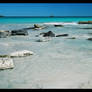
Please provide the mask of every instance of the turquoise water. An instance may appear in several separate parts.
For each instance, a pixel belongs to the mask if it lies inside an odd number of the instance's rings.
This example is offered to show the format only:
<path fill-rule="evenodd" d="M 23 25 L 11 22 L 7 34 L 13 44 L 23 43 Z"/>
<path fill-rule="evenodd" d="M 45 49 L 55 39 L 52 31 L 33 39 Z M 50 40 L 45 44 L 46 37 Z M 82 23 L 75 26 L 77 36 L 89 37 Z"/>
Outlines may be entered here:
<path fill-rule="evenodd" d="M 77 24 L 78 21 L 86 21 L 91 20 L 92 22 L 92 18 L 88 17 L 89 18 L 0 18 L 0 30 L 8 30 L 19 29 L 23 28 L 32 27 L 34 23 L 36 24 L 49 26 L 45 29 L 39 30 L 28 30 L 29 35 L 27 36 L 14 36 L 6 38 L 0 38 L 0 54 L 9 54 L 16 51 L 25 50 L 30 50 L 36 53 L 32 56 L 25 57 L 21 58 L 14 58 L 13 60 L 15 65 L 14 69 L 0 70 L 0 88 L 92 88 L 92 42 L 87 40 L 87 38 L 92 37 L 92 36 L 87 33 L 92 33 L 92 29 L 81 29 L 79 28 L 92 27 L 92 24 Z M 70 35 L 67 37 L 57 37 L 51 38 L 51 40 L 47 42 L 38 42 L 36 41 L 42 38 L 40 37 L 34 37 L 37 35 L 41 33 L 42 32 L 47 32 L 51 30 L 56 34 L 61 34 L 66 33 Z M 54 23 L 59 23 L 64 25 L 64 27 L 53 27 Z M 70 37 L 76 37 L 76 39 L 66 39 Z"/>
<path fill-rule="evenodd" d="M 35 23 L 39 22 L 37 23 L 44 22 L 62 22 L 60 21 L 65 22 L 74 22 L 83 21 L 87 21 L 92 20 L 92 17 L 80 18 L 72 17 L 74 18 L 67 18 L 69 17 L 61 18 L 30 18 L 28 17 L 29 18 L 26 17 L 22 18 L 18 17 L 20 18 L 16 17 L 17 18 L 9 17 L 2 17 L 4 18 L 0 18 L 0 23 L 33 23 L 31 22 Z"/>

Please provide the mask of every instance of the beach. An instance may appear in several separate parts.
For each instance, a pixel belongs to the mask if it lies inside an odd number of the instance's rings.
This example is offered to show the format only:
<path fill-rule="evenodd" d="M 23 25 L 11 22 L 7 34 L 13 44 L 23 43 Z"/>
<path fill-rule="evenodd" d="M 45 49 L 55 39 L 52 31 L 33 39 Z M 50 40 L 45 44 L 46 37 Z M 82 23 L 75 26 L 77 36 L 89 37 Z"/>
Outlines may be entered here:
<path fill-rule="evenodd" d="M 92 47 L 92 41 L 87 40 L 88 38 L 92 38 L 92 29 L 81 29 L 84 28 L 91 28 L 92 24 L 78 24 L 79 21 L 87 21 L 92 20 L 92 17 L 80 18 L 31 18 L 6 18 L 2 17 L 4 18 L 0 18 L 0 30 L 9 30 L 9 31 L 13 30 L 17 30 L 19 29 L 33 27 L 35 23 L 36 24 L 43 26 L 48 26 L 45 29 L 37 30 L 28 29 L 28 35 L 26 36 L 12 36 L 5 38 L 0 38 L 0 54 L 10 54 L 10 53 L 22 50 L 26 50 L 33 51 L 34 55 L 29 56 L 25 57 L 21 57 L 13 58 L 14 63 L 15 67 L 12 69 L 0 70 L 0 88 L 27 88 L 37 88 L 41 89 L 46 88 L 92 88 L 92 78 L 91 80 L 92 74 Z M 68 34 L 68 36 L 62 37 L 51 37 L 49 41 L 43 42 L 38 42 L 36 41 L 42 38 L 40 36 L 36 37 L 36 35 L 38 35 L 43 32 L 49 32 L 47 31 L 52 31 L 55 35 L 64 34 Z M 56 27 L 52 25 L 63 25 L 63 27 Z M 68 38 L 73 38 L 71 37 L 75 37 L 75 39 L 70 39 Z"/>

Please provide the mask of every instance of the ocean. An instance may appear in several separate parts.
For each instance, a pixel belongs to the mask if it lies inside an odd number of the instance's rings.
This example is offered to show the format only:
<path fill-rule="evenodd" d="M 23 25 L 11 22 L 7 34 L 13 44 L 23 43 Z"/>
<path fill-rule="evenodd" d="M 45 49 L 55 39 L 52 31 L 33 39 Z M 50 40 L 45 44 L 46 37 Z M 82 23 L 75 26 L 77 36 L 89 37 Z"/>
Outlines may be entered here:
<path fill-rule="evenodd" d="M 84 28 L 92 28 L 92 24 L 78 24 L 79 21 L 92 21 L 92 17 L 84 17 L 82 18 L 78 17 L 68 18 L 70 17 L 60 18 L 19 18 L 3 17 L 1 18 L 0 19 L 0 30 L 10 30 L 8 31 L 19 29 L 31 27 L 35 24 L 43 25 L 48 26 L 47 28 L 40 30 L 31 30 L 33 29 L 28 30 L 28 36 L 12 36 L 5 38 L 0 38 L 0 54 L 8 54 L 16 51 L 25 50 L 30 50 L 34 52 L 35 54 L 31 56 L 23 57 L 13 58 L 14 64 L 15 65 L 14 69 L 0 70 L 0 88 L 7 88 L 11 89 L 16 88 L 40 88 L 38 89 L 50 88 L 92 88 L 92 42 L 88 40 L 87 39 L 92 37 L 92 29 L 81 29 Z M 42 32 L 49 32 L 47 31 L 51 31 L 57 35 L 60 34 L 69 34 L 69 36 L 65 37 L 52 37 L 50 41 L 46 42 L 36 42 L 42 37 L 35 37 Z M 63 27 L 56 27 L 52 26 L 55 24 L 61 24 L 65 26 Z M 74 37 L 77 39 L 66 39 L 70 37 Z"/>
<path fill-rule="evenodd" d="M 3 24 L 8 23 L 24 23 L 22 24 L 27 23 L 38 23 L 51 22 L 73 22 L 84 21 L 88 21 L 92 20 L 92 17 L 1 17 L 0 19 L 0 23 L 5 23 Z"/>

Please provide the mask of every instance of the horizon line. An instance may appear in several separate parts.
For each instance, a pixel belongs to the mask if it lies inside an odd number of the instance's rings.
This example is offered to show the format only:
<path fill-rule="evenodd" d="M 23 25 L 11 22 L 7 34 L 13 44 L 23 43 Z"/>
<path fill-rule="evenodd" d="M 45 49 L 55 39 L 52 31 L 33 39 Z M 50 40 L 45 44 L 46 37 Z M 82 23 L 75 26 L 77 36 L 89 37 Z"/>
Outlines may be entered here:
<path fill-rule="evenodd" d="M 56 17 L 56 18 L 60 17 L 64 18 L 62 17 L 92 17 L 92 16 L 3 16 L 1 14 L 1 17 L 7 17 L 5 18 L 12 17 L 27 17 L 25 18 L 29 17 L 32 18 L 30 17 L 34 18 L 32 17 L 36 18 L 40 18 L 42 17 L 45 18 L 45 17 L 49 18 L 47 17 L 51 18 L 55 18 Z"/>

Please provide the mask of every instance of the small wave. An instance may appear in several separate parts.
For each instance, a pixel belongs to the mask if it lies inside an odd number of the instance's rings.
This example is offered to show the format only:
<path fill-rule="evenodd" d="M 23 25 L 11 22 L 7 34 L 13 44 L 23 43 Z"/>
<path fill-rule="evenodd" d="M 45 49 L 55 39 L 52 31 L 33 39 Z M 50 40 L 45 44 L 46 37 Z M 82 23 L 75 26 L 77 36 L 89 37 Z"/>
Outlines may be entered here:
<path fill-rule="evenodd" d="M 74 22 L 48 22 L 50 23 L 45 23 L 43 24 L 50 25 L 78 25 L 78 23 Z"/>

